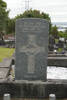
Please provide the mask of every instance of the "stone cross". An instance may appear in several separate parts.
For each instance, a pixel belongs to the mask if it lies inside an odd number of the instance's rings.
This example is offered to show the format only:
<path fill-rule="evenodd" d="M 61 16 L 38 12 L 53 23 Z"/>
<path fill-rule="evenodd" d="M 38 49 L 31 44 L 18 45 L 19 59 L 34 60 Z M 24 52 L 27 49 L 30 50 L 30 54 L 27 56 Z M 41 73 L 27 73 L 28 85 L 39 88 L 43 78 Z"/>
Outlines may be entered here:
<path fill-rule="evenodd" d="M 35 68 L 35 60 L 34 59 L 36 54 L 42 51 L 43 52 L 45 52 L 45 47 L 41 47 L 36 44 L 36 36 L 34 35 L 29 35 L 28 40 L 28 44 L 27 45 L 20 48 L 20 52 L 25 52 L 28 56 L 28 73 L 32 73 L 33 74 L 35 70 L 34 66 Z"/>

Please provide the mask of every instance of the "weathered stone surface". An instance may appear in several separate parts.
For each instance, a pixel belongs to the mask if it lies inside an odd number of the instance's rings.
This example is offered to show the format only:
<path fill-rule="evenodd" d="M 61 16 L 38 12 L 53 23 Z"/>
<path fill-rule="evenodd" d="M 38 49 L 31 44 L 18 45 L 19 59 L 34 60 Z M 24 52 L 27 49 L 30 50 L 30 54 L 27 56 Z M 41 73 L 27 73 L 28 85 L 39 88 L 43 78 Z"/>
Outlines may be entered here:
<path fill-rule="evenodd" d="M 51 82 L 53 81 L 47 82 L 41 82 L 37 81 L 33 82 L 27 81 L 23 81 L 19 82 L 21 81 L 9 82 L 4 82 L 0 83 L 0 98 L 2 96 L 3 98 L 3 94 L 8 93 L 12 94 L 11 95 L 11 97 L 15 98 L 13 97 L 18 98 L 25 98 L 25 99 L 29 98 L 27 99 L 32 98 L 30 99 L 35 98 L 39 98 L 40 99 L 49 97 L 49 94 L 53 93 L 54 94 L 55 94 L 57 98 L 67 98 L 67 81 L 65 82 L 64 83 L 64 79 L 62 83 L 62 81 L 57 81 Z"/>
<path fill-rule="evenodd" d="M 48 33 L 49 25 L 47 21 L 43 19 L 39 19 L 35 18 L 36 19 L 30 18 L 32 19 L 21 19 L 17 20 L 16 25 L 16 80 L 41 80 L 45 81 L 46 79 L 46 72 L 47 62 L 48 46 Z"/>

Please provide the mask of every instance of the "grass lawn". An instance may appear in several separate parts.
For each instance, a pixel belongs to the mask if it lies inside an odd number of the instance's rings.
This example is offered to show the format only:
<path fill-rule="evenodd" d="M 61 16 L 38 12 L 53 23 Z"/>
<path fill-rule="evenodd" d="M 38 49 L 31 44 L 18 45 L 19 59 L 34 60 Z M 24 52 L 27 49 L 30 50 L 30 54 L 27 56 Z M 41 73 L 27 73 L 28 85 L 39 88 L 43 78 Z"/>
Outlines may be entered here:
<path fill-rule="evenodd" d="M 0 47 L 0 62 L 2 62 L 4 58 L 8 58 L 11 57 L 14 52 L 15 49 L 13 48 L 6 48 Z"/>

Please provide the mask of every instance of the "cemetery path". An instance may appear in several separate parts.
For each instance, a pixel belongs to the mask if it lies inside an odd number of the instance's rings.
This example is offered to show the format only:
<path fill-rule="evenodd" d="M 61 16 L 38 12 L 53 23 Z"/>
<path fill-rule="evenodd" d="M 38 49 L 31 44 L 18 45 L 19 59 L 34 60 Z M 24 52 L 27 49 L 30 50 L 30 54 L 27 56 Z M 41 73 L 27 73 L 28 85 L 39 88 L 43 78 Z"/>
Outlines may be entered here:
<path fill-rule="evenodd" d="M 10 58 L 5 58 L 0 64 L 0 80 L 5 79 L 6 79 L 7 76 L 9 72 L 12 59 Z"/>

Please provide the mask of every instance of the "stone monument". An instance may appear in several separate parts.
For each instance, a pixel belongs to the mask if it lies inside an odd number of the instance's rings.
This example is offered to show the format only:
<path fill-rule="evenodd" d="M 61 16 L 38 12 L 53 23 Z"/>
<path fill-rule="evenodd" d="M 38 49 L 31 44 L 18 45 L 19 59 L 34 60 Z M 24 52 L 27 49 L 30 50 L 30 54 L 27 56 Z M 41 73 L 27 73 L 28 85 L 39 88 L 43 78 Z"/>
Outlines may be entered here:
<path fill-rule="evenodd" d="M 33 80 L 37 80 L 46 81 L 46 73 L 47 63 L 48 47 L 48 36 L 49 24 L 46 20 L 38 18 L 24 18 L 22 19 L 18 19 L 16 22 L 16 65 L 15 63 L 16 69 L 15 73 L 16 79 L 17 80 L 28 80 L 32 81 Z"/>

